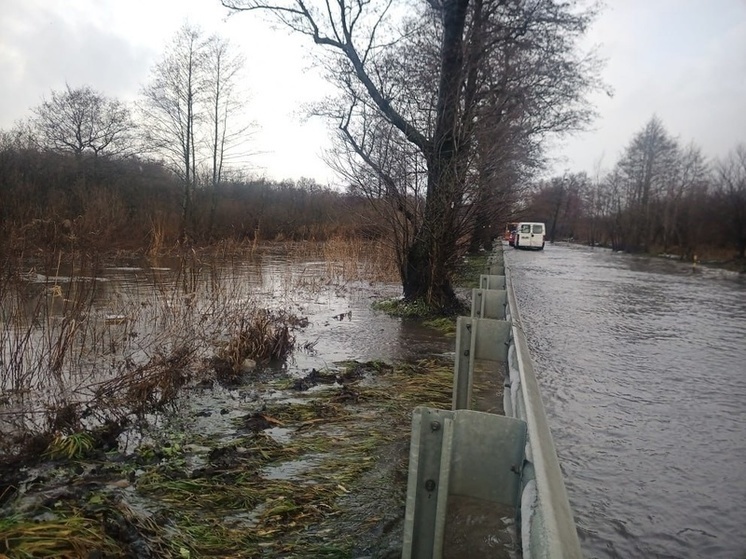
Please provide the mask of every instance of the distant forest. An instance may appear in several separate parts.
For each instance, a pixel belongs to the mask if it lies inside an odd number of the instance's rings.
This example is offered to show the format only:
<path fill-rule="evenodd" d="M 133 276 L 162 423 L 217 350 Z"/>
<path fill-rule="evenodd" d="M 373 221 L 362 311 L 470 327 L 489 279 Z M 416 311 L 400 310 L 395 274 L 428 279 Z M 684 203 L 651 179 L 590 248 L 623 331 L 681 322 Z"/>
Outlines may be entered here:
<path fill-rule="evenodd" d="M 320 186 L 311 180 L 277 182 L 239 177 L 223 180 L 215 190 L 200 188 L 195 191 L 185 238 L 182 220 L 183 187 L 181 180 L 164 165 L 135 158 L 104 158 L 87 155 L 78 158 L 69 154 L 18 148 L 7 144 L 0 146 L 0 235 L 6 250 L 111 250 L 156 251 L 170 248 L 183 241 L 202 245 L 224 239 L 243 240 L 324 240 L 334 236 L 370 237 L 380 234 L 369 219 L 365 200 Z"/>
<path fill-rule="evenodd" d="M 164 164 L 135 157 L 99 156 L 89 153 L 77 154 L 20 144 L 10 132 L 0 136 L 0 233 L 4 250 L 108 250 L 159 251 L 183 242 L 185 229 L 190 243 L 207 244 L 221 240 L 325 240 L 332 237 L 383 238 L 389 234 L 387 223 L 379 218 L 375 203 L 386 204 L 384 191 L 377 202 L 351 188 L 338 192 L 307 179 L 277 182 L 237 175 L 224 177 L 218 185 L 195 188 L 188 224 L 183 223 L 183 181 Z M 669 137 L 659 120 L 653 119 L 634 138 L 613 171 L 597 178 L 573 172 L 527 185 L 513 185 L 486 238 L 500 237 L 508 222 L 522 219 L 546 222 L 549 241 L 566 240 L 631 252 L 670 253 L 686 258 L 743 259 L 746 246 L 746 149 L 740 145 L 725 159 L 709 164 L 695 147 L 682 148 Z M 465 251 L 471 245 L 466 237 L 461 245 Z"/>
<path fill-rule="evenodd" d="M 743 261 L 746 248 L 746 146 L 738 145 L 723 159 L 708 162 L 695 144 L 684 147 L 666 131 L 661 121 L 654 116 L 633 138 L 612 170 L 595 178 L 583 173 L 570 173 L 539 182 L 526 197 L 521 214 L 546 222 L 549 240 L 567 239 L 586 244 L 606 246 L 619 251 L 676 254 L 685 259 L 704 258 L 726 260 L 739 259 Z"/>
<path fill-rule="evenodd" d="M 709 164 L 695 147 L 681 148 L 666 133 L 658 119 L 653 119 L 634 139 L 612 172 L 598 178 L 573 172 L 529 185 L 515 185 L 499 221 L 492 224 L 490 236 L 499 236 L 508 222 L 526 219 L 546 222 L 549 240 L 567 240 L 632 252 L 668 252 L 692 259 L 695 255 L 743 259 L 746 248 L 746 149 L 740 145 L 724 160 Z M 123 158 L 73 154 L 19 145 L 10 133 L 0 136 L 0 231 L 4 245 L 19 248 L 143 249 L 172 246 L 182 234 L 183 181 L 161 163 L 132 157 Z M 228 238 L 238 240 L 324 240 L 334 236 L 379 237 L 387 233 L 369 199 L 350 190 L 341 193 L 307 179 L 280 182 L 237 176 L 225 179 L 215 188 L 197 188 L 189 228 L 193 242 L 204 243 Z"/>
<path fill-rule="evenodd" d="M 17 254 L 35 250 L 129 250 L 152 254 L 178 246 L 206 245 L 219 241 L 318 240 L 340 237 L 388 240 L 397 251 L 400 266 L 425 213 L 427 192 L 415 175 L 414 187 L 396 188 L 389 174 L 341 173 L 347 182 L 344 190 L 334 190 L 309 179 L 279 182 L 253 177 L 231 165 L 226 132 L 195 119 L 161 130 L 165 137 L 158 139 L 156 125 L 144 130 L 133 123 L 127 107 L 89 88 L 68 88 L 33 109 L 33 117 L 0 134 L 0 245 L 4 252 Z M 684 259 L 716 259 L 743 264 L 746 247 L 746 147 L 738 145 L 724 158 L 709 162 L 695 145 L 683 146 L 667 132 L 662 122 L 654 116 L 632 139 L 611 171 L 592 177 L 584 173 L 568 173 L 545 180 L 532 180 L 542 165 L 512 164 L 523 171 L 492 176 L 488 182 L 479 173 L 463 175 L 475 186 L 462 185 L 455 210 L 457 255 L 485 248 L 501 237 L 508 223 L 523 220 L 546 222 L 549 241 L 565 240 L 630 252 L 675 254 Z M 154 123 L 171 105 L 153 92 L 154 100 L 164 104 L 151 118 Z M 491 151 L 510 150 L 510 146 L 496 146 Z"/>

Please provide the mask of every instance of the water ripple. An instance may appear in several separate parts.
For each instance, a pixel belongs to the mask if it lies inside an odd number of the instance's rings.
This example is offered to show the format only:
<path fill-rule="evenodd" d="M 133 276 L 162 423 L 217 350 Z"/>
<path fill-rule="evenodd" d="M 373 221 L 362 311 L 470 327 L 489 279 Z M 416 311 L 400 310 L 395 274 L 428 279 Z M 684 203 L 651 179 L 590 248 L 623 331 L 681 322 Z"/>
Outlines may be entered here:
<path fill-rule="evenodd" d="M 542 253 L 506 251 L 506 263 L 512 274 L 521 314 L 564 473 L 584 552 L 588 557 L 702 557 L 742 558 L 746 553 L 746 413 L 746 282 L 736 276 L 706 272 L 693 274 L 690 268 L 675 262 L 616 254 L 610 251 L 566 246 L 550 246 Z"/>

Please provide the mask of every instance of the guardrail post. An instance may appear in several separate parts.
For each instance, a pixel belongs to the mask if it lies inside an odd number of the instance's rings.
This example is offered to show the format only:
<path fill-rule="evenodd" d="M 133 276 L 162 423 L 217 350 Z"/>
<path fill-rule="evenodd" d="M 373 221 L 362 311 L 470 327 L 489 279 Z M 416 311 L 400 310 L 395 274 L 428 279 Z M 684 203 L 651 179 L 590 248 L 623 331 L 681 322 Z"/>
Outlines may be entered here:
<path fill-rule="evenodd" d="M 444 434 L 448 431 L 448 438 L 452 437 L 451 423 L 452 415 L 442 410 L 426 408 L 416 408 L 413 413 L 409 460 L 408 487 L 406 504 L 403 547 L 402 558 L 422 559 L 439 557 L 442 546 L 442 534 L 445 521 L 447 491 L 440 492 L 440 487 L 447 487 L 448 468 L 444 469 L 442 480 L 441 475 Z"/>
<path fill-rule="evenodd" d="M 507 294 L 507 290 L 485 289 L 472 289 L 471 318 L 489 318 L 505 320 L 506 316 Z"/>
<path fill-rule="evenodd" d="M 502 245 L 501 244 L 494 247 L 494 249 L 488 257 L 488 264 L 493 264 L 504 265 L 504 254 Z"/>
<path fill-rule="evenodd" d="M 503 263 L 491 263 L 487 265 L 485 272 L 486 275 L 505 275 L 505 268 Z"/>
<path fill-rule="evenodd" d="M 526 438 L 526 424 L 522 421 L 492 414 L 467 410 L 448 411 L 418 406 L 413 413 L 404 532 L 403 559 L 438 559 L 442 558 L 449 495 L 466 497 L 514 507 L 519 507 L 521 490 L 520 475 Z"/>
<path fill-rule="evenodd" d="M 508 351 L 511 334 L 511 323 L 506 321 L 484 318 L 458 317 L 457 322 L 455 364 L 454 362 L 454 381 L 452 409 L 471 409 L 471 398 L 473 390 L 473 381 L 475 360 L 493 361 L 507 364 Z"/>

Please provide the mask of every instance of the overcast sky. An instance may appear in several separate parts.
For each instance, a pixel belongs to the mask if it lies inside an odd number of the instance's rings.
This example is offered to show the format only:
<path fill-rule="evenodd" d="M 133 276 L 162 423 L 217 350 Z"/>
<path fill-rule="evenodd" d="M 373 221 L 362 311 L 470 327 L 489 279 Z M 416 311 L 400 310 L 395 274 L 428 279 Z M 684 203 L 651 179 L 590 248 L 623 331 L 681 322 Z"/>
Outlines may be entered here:
<path fill-rule="evenodd" d="M 51 90 L 86 85 L 118 99 L 132 102 L 179 27 L 186 22 L 200 26 L 206 33 L 217 32 L 229 39 L 248 61 L 245 70 L 250 97 L 247 113 L 259 125 L 252 141 L 254 172 L 275 179 L 311 177 L 325 184 L 335 180 L 320 158 L 329 134 L 326 123 L 315 119 L 303 120 L 303 105 L 321 99 L 326 86 L 316 73 L 307 52 L 316 48 L 306 39 L 269 29 L 256 18 L 244 13 L 226 18 L 227 11 L 215 0 L 0 0 L 0 128 L 7 129 L 50 95 Z M 597 167 L 611 168 L 630 139 L 656 113 L 668 130 L 683 143 L 695 142 L 710 157 L 722 156 L 740 142 L 746 144 L 746 0 L 610 0 L 588 36 L 588 46 L 597 45 L 606 63 L 602 76 L 614 94 L 593 96 L 599 115 L 591 131 L 562 140 L 552 150 L 554 171 L 595 171 Z"/>

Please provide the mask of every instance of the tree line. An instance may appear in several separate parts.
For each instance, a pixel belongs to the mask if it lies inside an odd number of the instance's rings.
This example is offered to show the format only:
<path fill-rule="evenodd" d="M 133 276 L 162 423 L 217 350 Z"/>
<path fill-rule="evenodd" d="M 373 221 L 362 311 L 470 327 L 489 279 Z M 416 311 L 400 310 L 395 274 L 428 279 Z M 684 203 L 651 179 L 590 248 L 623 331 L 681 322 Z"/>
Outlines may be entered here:
<path fill-rule="evenodd" d="M 7 135 L 0 137 L 0 236 L 4 250 L 31 252 L 35 250 L 113 250 L 122 249 L 139 251 L 166 249 L 182 242 L 183 181 L 164 164 L 137 158 L 97 158 L 87 154 L 79 158 L 71 154 L 42 151 L 29 147 L 20 147 L 8 140 Z M 245 240 L 324 240 L 334 236 L 376 238 L 382 234 L 364 199 L 318 185 L 314 180 L 276 181 L 243 176 L 237 172 L 223 178 L 215 188 L 199 188 L 194 192 L 190 243 L 209 243 L 224 239 Z"/>
<path fill-rule="evenodd" d="M 707 255 L 720 258 L 744 258 L 746 251 L 746 148 L 743 144 L 736 146 L 725 157 L 712 161 L 707 160 L 695 144 L 684 146 L 668 132 L 660 119 L 654 116 L 633 137 L 611 170 L 594 178 L 582 173 L 567 173 L 535 184 L 527 198 L 520 214 L 547 222 L 549 240 L 568 239 L 592 245 L 603 245 L 619 251 L 676 254 L 688 260 Z"/>

